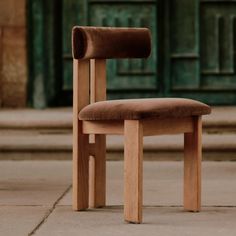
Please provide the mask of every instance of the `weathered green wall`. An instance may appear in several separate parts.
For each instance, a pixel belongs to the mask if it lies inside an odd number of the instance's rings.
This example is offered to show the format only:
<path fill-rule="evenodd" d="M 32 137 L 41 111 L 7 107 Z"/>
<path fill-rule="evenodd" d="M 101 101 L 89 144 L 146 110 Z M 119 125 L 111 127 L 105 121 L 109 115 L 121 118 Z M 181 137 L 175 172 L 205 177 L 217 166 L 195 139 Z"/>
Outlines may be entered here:
<path fill-rule="evenodd" d="M 236 75 L 235 71 L 236 61 L 236 1 L 220 0 L 110 0 L 64 0 L 50 1 L 30 0 L 29 19 L 32 24 L 30 32 L 31 47 L 30 52 L 31 57 L 30 90 L 30 101 L 33 106 L 40 107 L 62 104 L 71 104 L 72 84 L 71 31 L 72 25 L 127 26 L 142 26 L 150 28 L 152 32 L 152 56 L 147 60 L 112 60 L 108 62 L 108 92 L 109 98 L 152 97 L 187 97 L 197 99 L 212 104 L 236 104 Z"/>

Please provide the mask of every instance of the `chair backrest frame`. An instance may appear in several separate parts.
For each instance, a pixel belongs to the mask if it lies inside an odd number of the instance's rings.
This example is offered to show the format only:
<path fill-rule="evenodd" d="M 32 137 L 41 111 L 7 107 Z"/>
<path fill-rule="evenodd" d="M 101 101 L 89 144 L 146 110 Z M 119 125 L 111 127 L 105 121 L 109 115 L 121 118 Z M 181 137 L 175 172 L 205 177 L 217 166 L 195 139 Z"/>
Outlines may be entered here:
<path fill-rule="evenodd" d="M 72 31 L 72 36 L 73 72 L 73 93 L 74 112 L 77 114 L 86 106 L 92 103 L 106 100 L 106 59 L 111 58 L 146 58 L 150 55 L 151 49 L 151 34 L 148 28 L 125 28 L 103 27 L 81 27 L 75 26 Z M 119 50 L 122 50 L 121 54 Z"/>

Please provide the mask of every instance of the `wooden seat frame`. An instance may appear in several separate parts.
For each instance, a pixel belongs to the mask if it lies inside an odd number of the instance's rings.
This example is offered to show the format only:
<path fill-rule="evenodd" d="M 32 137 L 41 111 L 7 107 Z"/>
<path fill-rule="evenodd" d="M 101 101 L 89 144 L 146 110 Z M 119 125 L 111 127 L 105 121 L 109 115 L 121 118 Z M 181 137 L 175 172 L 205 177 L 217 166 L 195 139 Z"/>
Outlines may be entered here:
<path fill-rule="evenodd" d="M 106 100 L 106 59 L 92 59 L 80 60 L 74 59 L 73 62 L 73 161 L 73 210 L 84 210 L 90 208 L 105 207 L 106 197 L 106 134 L 125 135 L 124 154 L 124 217 L 126 221 L 134 223 L 142 223 L 143 167 L 143 136 L 166 134 L 184 133 L 184 209 L 190 211 L 196 212 L 200 210 L 201 200 L 201 141 L 202 127 L 201 116 L 197 116 L 180 118 L 176 118 L 114 121 L 85 121 L 79 120 L 78 115 L 82 108 L 91 103 L 99 101 Z"/>

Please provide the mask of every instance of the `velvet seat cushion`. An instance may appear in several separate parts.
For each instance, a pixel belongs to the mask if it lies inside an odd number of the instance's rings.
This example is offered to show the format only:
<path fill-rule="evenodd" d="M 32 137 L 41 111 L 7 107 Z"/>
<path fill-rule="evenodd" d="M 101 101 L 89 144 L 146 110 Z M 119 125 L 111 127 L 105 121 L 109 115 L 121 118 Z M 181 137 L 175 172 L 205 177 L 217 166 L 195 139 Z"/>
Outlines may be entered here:
<path fill-rule="evenodd" d="M 154 98 L 152 99 L 140 99 L 118 100 L 114 100 L 97 102 L 89 105 L 82 109 L 79 114 L 79 119 L 82 120 L 129 120 L 148 119 L 173 117 L 177 118 L 191 116 L 196 116 L 210 114 L 212 109 L 207 105 L 203 103 L 193 100 L 189 99 L 175 98 Z"/>

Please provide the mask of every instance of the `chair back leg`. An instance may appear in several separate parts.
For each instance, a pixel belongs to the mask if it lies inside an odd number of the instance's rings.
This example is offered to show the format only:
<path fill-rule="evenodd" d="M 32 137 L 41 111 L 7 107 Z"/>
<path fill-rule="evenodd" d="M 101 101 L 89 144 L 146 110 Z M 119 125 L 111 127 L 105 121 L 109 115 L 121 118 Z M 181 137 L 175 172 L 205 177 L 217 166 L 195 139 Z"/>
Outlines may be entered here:
<path fill-rule="evenodd" d="M 90 156 L 89 169 L 89 207 L 92 208 L 96 208 L 105 206 L 106 202 L 106 135 L 97 134 L 93 135 L 94 141 L 94 148 L 93 152 L 94 152 L 92 156 Z"/>
<path fill-rule="evenodd" d="M 74 59 L 73 62 L 73 210 L 83 210 L 88 208 L 88 178 L 89 144 L 89 138 L 87 134 L 83 134 L 82 127 L 82 122 L 78 118 L 78 114 L 81 109 L 85 106 L 89 104 L 89 60 L 78 60 Z"/>
<path fill-rule="evenodd" d="M 89 168 L 88 170 L 89 164 L 89 152 L 88 148 L 89 146 L 89 142 L 88 135 L 82 134 L 79 130 L 74 138 L 73 151 L 73 209 L 77 211 L 82 210 L 84 210 L 88 208 L 88 182 Z M 75 136 L 76 132 L 74 132 Z"/>
<path fill-rule="evenodd" d="M 89 206 L 92 208 L 102 207 L 105 206 L 106 196 L 106 136 L 103 134 L 96 134 L 91 136 L 91 140 L 90 140 L 93 144 L 94 149 L 91 158 L 90 156 L 89 173 Z M 92 103 L 106 100 L 106 59 L 91 59 L 90 62 L 90 102 Z"/>

